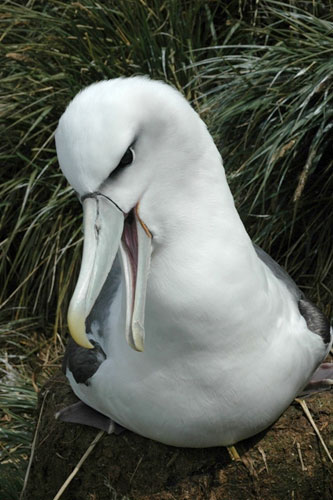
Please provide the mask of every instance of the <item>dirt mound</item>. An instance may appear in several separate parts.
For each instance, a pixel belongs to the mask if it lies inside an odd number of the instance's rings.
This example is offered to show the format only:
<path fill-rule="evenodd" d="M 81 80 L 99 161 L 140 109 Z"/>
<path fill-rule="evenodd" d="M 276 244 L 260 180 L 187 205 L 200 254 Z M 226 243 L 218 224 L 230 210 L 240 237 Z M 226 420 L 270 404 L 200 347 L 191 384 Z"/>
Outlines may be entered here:
<path fill-rule="evenodd" d="M 333 468 L 299 404 L 295 402 L 269 430 L 236 446 L 241 461 L 232 461 L 226 448 L 198 449 L 184 449 L 171 447 L 154 442 L 127 431 L 118 436 L 104 434 L 60 499 L 64 500 L 108 500 L 112 499 L 159 500 L 214 500 L 263 499 L 328 500 L 333 498 Z M 40 395 L 39 412 L 44 400 L 44 405 L 33 462 L 25 495 L 25 500 L 39 500 L 52 499 L 77 464 L 98 432 L 91 428 L 59 422 L 54 419 L 54 412 L 76 400 L 65 378 L 60 373 L 46 385 Z M 308 399 L 307 403 L 315 421 L 328 447 L 332 449 L 333 441 L 333 423 L 331 417 L 332 394 L 321 394 Z"/>

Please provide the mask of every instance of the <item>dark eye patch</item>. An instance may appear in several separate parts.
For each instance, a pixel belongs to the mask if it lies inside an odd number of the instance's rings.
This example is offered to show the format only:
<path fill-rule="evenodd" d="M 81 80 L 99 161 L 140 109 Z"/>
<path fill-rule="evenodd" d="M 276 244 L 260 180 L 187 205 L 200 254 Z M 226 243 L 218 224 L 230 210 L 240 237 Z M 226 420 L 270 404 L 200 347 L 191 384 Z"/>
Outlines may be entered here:
<path fill-rule="evenodd" d="M 129 147 L 121 159 L 117 167 L 123 167 L 129 165 L 133 162 L 134 158 L 134 153 L 132 148 L 130 147 Z"/>
<path fill-rule="evenodd" d="M 131 165 L 134 159 L 134 151 L 132 147 L 129 147 L 124 154 L 116 168 L 110 173 L 109 178 L 112 177 L 121 170 L 125 167 Z"/>

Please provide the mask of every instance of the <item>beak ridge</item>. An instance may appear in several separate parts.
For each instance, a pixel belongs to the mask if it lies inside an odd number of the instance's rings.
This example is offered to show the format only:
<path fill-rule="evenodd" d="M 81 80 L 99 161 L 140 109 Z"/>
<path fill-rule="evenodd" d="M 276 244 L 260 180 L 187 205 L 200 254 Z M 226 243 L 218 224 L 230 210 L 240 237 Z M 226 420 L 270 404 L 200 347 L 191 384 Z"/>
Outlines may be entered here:
<path fill-rule="evenodd" d="M 84 242 L 83 253 L 80 272 L 77 284 L 69 306 L 68 315 L 68 324 L 71 335 L 76 342 L 83 347 L 89 348 L 93 347 L 86 334 L 85 321 L 89 314 L 101 290 L 110 271 L 118 249 L 124 223 L 124 216 L 120 209 L 110 200 L 105 196 L 96 194 L 85 198 L 83 201 L 84 225 Z"/>
<path fill-rule="evenodd" d="M 86 332 L 86 319 L 90 313 L 98 297 L 109 274 L 118 251 L 122 270 L 122 278 L 125 307 L 125 334 L 127 342 L 134 350 L 144 351 L 145 332 L 144 328 L 147 285 L 150 268 L 152 245 L 152 237 L 147 227 L 139 217 L 137 205 L 134 211 L 135 223 L 126 227 L 137 234 L 132 236 L 132 241 L 137 240 L 136 251 L 128 249 L 122 238 L 124 227 L 124 214 L 112 200 L 99 193 L 94 193 L 85 197 L 83 201 L 84 223 L 84 243 L 81 267 L 77 284 L 68 311 L 68 324 L 71 335 L 78 345 L 87 348 L 93 348 Z"/>

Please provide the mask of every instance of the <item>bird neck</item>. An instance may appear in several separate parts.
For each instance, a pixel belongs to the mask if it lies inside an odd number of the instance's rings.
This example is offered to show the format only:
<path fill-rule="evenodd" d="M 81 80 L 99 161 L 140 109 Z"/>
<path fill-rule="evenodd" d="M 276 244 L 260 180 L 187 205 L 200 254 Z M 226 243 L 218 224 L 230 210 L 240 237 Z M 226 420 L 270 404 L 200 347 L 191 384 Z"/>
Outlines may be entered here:
<path fill-rule="evenodd" d="M 158 310 L 166 312 L 167 322 L 193 325 L 193 316 L 197 317 L 195 323 L 205 325 L 207 316 L 216 320 L 207 324 L 221 325 L 222 321 L 230 327 L 235 319 L 235 312 L 238 303 L 249 304 L 249 297 L 256 297 L 256 290 L 261 289 L 265 286 L 265 278 L 260 261 L 255 252 L 251 241 L 238 214 L 219 158 L 215 157 L 215 161 L 211 158 L 207 158 L 206 168 L 196 169 L 196 175 L 192 176 L 182 190 L 172 188 L 173 196 L 164 208 L 163 234 L 154 236 L 154 249 L 150 280 L 151 305 Z M 244 316 L 258 310 L 260 302 L 253 304 L 253 310 L 242 310 L 243 323 L 247 323 Z M 189 319 L 188 324 L 183 319 L 188 315 Z"/>

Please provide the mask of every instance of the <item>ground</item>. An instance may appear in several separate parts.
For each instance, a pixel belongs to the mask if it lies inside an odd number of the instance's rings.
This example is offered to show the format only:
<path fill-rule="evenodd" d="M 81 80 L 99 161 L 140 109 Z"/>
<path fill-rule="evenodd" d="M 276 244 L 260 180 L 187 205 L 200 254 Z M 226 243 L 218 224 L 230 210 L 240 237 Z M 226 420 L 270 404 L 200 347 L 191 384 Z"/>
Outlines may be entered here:
<path fill-rule="evenodd" d="M 328 500 L 333 498 L 333 467 L 299 403 L 295 402 L 269 430 L 255 437 L 236 445 L 241 461 L 232 461 L 226 448 L 196 449 L 181 449 L 160 444 L 127 431 L 120 435 L 103 435 L 85 462 L 61 497 L 62 500 L 191 500 L 250 500 L 254 499 L 287 500 Z M 59 373 L 41 390 L 38 414 L 43 406 L 31 470 L 25 495 L 25 500 L 38 500 L 53 499 L 57 492 L 99 432 L 87 427 L 59 422 L 54 419 L 54 412 L 76 400 L 64 376 Z M 330 417 L 332 402 L 332 392 L 313 396 L 307 399 L 307 404 L 318 427 L 329 449 L 333 448 L 333 423 Z"/>

